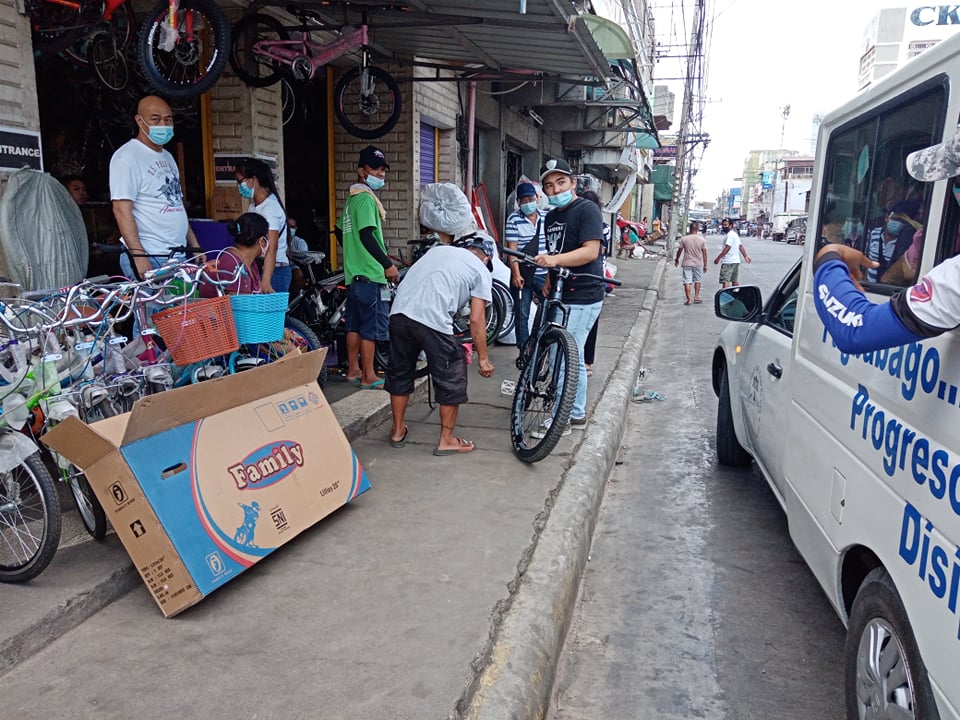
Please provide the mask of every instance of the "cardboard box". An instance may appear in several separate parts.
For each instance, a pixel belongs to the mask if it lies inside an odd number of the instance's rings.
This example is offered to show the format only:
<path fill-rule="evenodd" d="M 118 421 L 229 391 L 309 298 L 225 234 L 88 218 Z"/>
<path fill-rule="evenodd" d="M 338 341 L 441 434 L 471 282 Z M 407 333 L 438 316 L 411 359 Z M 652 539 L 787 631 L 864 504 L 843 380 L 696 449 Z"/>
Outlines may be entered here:
<path fill-rule="evenodd" d="M 142 398 L 128 414 L 87 425 L 72 417 L 44 435 L 44 442 L 83 469 L 115 530 L 166 618 L 192 605 L 367 489 L 369 481 L 315 380 L 327 353 L 325 349 L 286 358 L 257 369 Z"/>
<path fill-rule="evenodd" d="M 235 181 L 231 186 L 216 186 L 213 191 L 212 198 L 211 219 L 218 220 L 233 220 L 243 214 L 243 201 L 237 189 Z"/>

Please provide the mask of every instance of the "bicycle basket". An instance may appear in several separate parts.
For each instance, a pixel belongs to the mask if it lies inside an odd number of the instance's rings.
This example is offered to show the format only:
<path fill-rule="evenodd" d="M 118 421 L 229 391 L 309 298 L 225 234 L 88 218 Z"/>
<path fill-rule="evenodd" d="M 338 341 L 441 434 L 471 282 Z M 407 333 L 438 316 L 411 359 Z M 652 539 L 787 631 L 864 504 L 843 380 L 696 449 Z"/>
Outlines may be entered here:
<path fill-rule="evenodd" d="M 176 365 L 184 366 L 235 351 L 239 346 L 236 329 L 230 308 L 230 299 L 227 295 L 219 297 L 187 302 L 153 314 L 152 319 Z"/>
<path fill-rule="evenodd" d="M 243 344 L 266 343 L 282 340 L 284 333 L 284 322 L 289 295 L 286 291 L 266 294 L 251 294 L 231 295 L 230 300 L 239 342 Z"/>

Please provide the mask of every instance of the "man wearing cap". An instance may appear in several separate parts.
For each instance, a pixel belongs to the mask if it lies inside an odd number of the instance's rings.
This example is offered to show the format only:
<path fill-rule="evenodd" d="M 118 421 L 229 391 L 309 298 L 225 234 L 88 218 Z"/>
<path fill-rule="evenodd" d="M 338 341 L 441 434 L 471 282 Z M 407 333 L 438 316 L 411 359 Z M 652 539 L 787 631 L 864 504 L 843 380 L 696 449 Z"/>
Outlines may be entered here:
<path fill-rule="evenodd" d="M 591 274 L 565 280 L 562 299 L 569 309 L 567 328 L 576 341 L 579 353 L 579 381 L 570 420 L 571 427 L 583 428 L 586 424 L 587 373 L 584 361 L 584 349 L 587 337 L 601 310 L 604 296 L 603 270 L 600 250 L 603 238 L 603 221 L 599 207 L 594 203 L 576 196 L 577 181 L 569 165 L 564 160 L 550 159 L 541 169 L 540 182 L 551 208 L 544 221 L 546 236 L 546 253 L 537 254 L 536 263 L 542 267 L 565 267 L 575 273 Z M 562 433 L 569 434 L 569 427 Z"/>
<path fill-rule="evenodd" d="M 382 230 L 382 222 L 387 214 L 375 193 L 385 185 L 385 174 L 389 166 L 384 154 L 379 148 L 369 145 L 360 151 L 358 165 L 358 182 L 351 185 L 343 211 L 335 229 L 338 239 L 342 242 L 345 282 L 349 290 L 345 307 L 346 345 L 348 360 L 346 379 L 364 389 L 383 388 L 384 381 L 377 378 L 374 367 L 376 342 L 388 339 L 388 303 L 391 297 L 387 283 L 399 280 L 399 272 L 387 255 Z"/>
<path fill-rule="evenodd" d="M 460 404 L 467 402 L 467 366 L 464 350 L 454 337 L 453 318 L 464 304 L 470 302 L 470 332 L 477 355 L 480 375 L 486 378 L 492 377 L 494 367 L 489 358 L 486 343 L 486 306 L 492 299 L 492 258 L 495 252 L 495 244 L 490 236 L 477 232 L 454 241 L 454 245 L 435 246 L 411 267 L 397 290 L 390 314 L 390 364 L 387 373 L 386 388 L 390 394 L 393 418 L 390 439 L 391 447 L 404 448 L 408 430 L 404 422 L 406 408 L 413 389 L 415 368 L 421 352 L 425 353 L 429 364 L 441 422 L 439 441 L 432 454 L 440 456 L 472 452 L 475 447 L 473 442 L 454 436 L 454 430 Z"/>
<path fill-rule="evenodd" d="M 827 244 L 817 253 L 814 264 L 814 297 L 818 314 L 841 352 L 854 354 L 898 346 L 936 336 L 960 326 L 960 255 L 955 255 L 933 267 L 918 283 L 895 294 L 886 302 L 877 305 L 867 299 L 859 283 L 864 277 L 863 268 L 877 268 L 879 263 L 869 259 L 860 251 L 842 244 Z M 952 179 L 952 196 L 960 206 L 960 128 L 956 135 L 944 142 L 910 154 L 906 158 L 907 170 L 913 178 L 924 181 Z M 919 265 L 919 256 L 914 260 Z"/>
<path fill-rule="evenodd" d="M 510 214 L 506 221 L 504 240 L 507 248 L 521 251 L 531 256 L 546 253 L 546 244 L 543 224 L 546 213 L 538 207 L 536 186 L 529 182 L 520 182 L 516 189 L 517 210 Z M 541 293 L 546 281 L 548 271 L 544 268 L 533 269 L 522 265 L 517 258 L 512 258 L 510 262 L 512 281 L 512 291 L 516 320 L 515 325 L 518 350 L 522 357 L 522 349 L 528 339 L 530 307 L 534 293 Z"/>

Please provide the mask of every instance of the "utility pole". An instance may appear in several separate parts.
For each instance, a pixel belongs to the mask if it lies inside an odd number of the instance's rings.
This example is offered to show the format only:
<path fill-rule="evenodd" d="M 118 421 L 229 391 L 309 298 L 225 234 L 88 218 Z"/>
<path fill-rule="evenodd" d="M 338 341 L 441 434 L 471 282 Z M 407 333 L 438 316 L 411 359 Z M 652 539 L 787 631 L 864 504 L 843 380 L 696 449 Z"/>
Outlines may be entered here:
<path fill-rule="evenodd" d="M 673 181 L 673 192 L 670 222 L 668 228 L 667 246 L 669 253 L 675 249 L 675 240 L 680 222 L 685 222 L 687 208 L 684 206 L 684 218 L 680 212 L 681 186 L 684 180 L 685 164 L 692 148 L 687 149 L 689 124 L 692 111 L 693 95 L 693 81 L 701 49 L 700 24 L 700 15 L 703 10 L 704 0 L 696 0 L 694 11 L 690 41 L 690 51 L 688 56 L 678 142 L 677 157 Z"/>
<path fill-rule="evenodd" d="M 782 120 L 780 142 L 774 173 L 773 182 L 771 191 L 770 214 L 770 221 L 772 222 L 775 211 L 775 197 L 778 179 L 778 173 L 782 162 L 785 128 L 785 124 L 792 108 L 789 103 L 781 107 L 782 116 Z M 786 211 L 786 193 L 785 196 L 785 206 L 784 210 Z"/>

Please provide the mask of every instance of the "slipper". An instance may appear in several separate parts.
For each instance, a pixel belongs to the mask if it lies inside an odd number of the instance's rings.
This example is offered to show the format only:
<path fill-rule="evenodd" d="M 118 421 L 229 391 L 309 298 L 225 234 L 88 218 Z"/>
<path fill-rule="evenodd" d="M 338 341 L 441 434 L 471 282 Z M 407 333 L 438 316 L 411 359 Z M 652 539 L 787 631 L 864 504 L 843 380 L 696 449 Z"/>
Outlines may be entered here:
<path fill-rule="evenodd" d="M 396 448 L 401 448 L 405 447 L 405 442 L 408 432 L 408 426 L 404 425 L 403 435 L 400 439 L 396 439 L 390 438 L 390 446 Z"/>
<path fill-rule="evenodd" d="M 685 307 L 686 306 L 688 306 L 692 303 L 689 301 L 690 300 L 684 302 Z"/>
<path fill-rule="evenodd" d="M 385 381 L 382 379 L 376 379 L 373 383 L 369 384 L 364 384 L 360 383 L 358 387 L 362 390 L 383 389 Z"/>
<path fill-rule="evenodd" d="M 351 384 L 356 385 L 360 385 L 361 381 L 361 380 L 360 376 L 355 378 L 345 378 L 345 380 Z"/>
<path fill-rule="evenodd" d="M 444 456 L 469 453 L 475 449 L 475 445 L 472 441 L 456 438 L 459 447 L 455 449 L 442 449 L 438 447 L 433 450 L 433 455 L 438 456 Z"/>
<path fill-rule="evenodd" d="M 702 304 L 702 300 L 700 299 L 695 299 L 694 302 L 696 304 Z"/>

